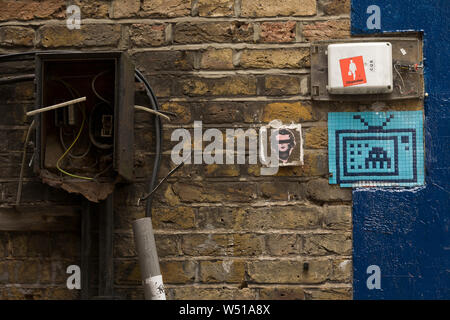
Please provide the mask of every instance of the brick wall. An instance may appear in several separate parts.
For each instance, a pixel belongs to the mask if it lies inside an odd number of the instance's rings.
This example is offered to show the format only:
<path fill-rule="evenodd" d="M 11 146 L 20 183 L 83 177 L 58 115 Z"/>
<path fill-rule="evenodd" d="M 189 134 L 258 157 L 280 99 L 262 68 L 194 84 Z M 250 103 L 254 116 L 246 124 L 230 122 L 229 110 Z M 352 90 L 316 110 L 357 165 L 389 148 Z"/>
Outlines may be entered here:
<path fill-rule="evenodd" d="M 137 66 L 147 76 L 163 108 L 181 114 L 176 120 L 164 126 L 164 158 L 161 178 L 170 170 L 171 133 L 176 127 L 193 128 L 193 120 L 202 120 L 204 127 L 224 128 L 237 126 L 245 129 L 277 119 L 302 123 L 304 134 L 305 163 L 303 167 L 281 168 L 276 176 L 259 176 L 259 165 L 186 165 L 158 191 L 153 211 L 153 220 L 163 276 L 170 299 L 350 299 L 352 294 L 351 190 L 328 185 L 327 132 L 327 111 L 359 111 L 362 107 L 356 103 L 312 103 L 309 94 L 309 46 L 311 41 L 349 37 L 349 0 L 117 0 L 112 1 L 0 0 L 0 46 L 2 53 L 36 49 L 126 49 Z M 71 264 L 79 264 L 79 197 L 43 185 L 28 169 L 25 179 L 23 204 L 33 207 L 35 211 L 16 215 L 8 207 L 15 201 L 22 147 L 29 121 L 23 113 L 34 105 L 33 83 L 0 86 L 1 103 L 0 132 L 0 221 L 0 299 L 79 298 L 79 292 L 67 290 L 65 268 Z M 136 206 L 137 198 L 145 192 L 154 157 L 152 116 L 136 112 L 136 183 L 117 187 L 115 195 L 115 291 L 124 298 L 143 298 L 131 226 L 133 220 L 144 216 L 144 208 Z M 65 9 L 68 4 L 80 5 L 82 13 L 82 30 L 69 30 L 65 24 Z M 5 75 L 33 72 L 33 62 L 0 63 L 0 72 Z M 137 90 L 136 101 L 145 101 L 144 92 Z M 383 104 L 370 107 L 381 110 L 391 107 Z"/>

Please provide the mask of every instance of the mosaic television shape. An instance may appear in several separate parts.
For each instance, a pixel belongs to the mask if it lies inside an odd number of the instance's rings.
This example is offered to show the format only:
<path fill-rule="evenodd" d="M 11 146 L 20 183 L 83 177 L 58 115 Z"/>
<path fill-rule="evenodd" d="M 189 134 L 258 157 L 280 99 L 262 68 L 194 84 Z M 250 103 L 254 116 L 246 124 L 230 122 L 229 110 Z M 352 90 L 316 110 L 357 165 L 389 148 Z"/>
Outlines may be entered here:
<path fill-rule="evenodd" d="M 403 112 L 344 112 L 328 114 L 328 123 L 330 184 L 339 184 L 343 187 L 388 186 L 416 186 L 424 184 L 424 159 L 423 136 L 423 111 L 405 111 Z"/>

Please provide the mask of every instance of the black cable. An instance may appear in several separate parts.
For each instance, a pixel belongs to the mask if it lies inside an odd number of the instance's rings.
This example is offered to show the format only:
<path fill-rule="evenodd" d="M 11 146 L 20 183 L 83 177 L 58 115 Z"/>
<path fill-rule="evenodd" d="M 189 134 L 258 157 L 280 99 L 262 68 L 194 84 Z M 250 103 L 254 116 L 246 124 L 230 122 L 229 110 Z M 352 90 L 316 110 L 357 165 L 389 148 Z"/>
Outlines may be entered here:
<path fill-rule="evenodd" d="M 156 115 L 155 120 L 156 146 L 156 158 L 154 164 L 151 178 L 148 189 L 148 193 L 152 194 L 147 198 L 146 205 L 146 217 L 151 217 L 151 213 L 153 198 L 153 193 L 151 193 L 154 190 L 158 174 L 160 169 L 161 157 L 162 134 L 163 126 L 160 117 Z M 151 87 L 148 82 L 144 76 L 140 71 L 136 69 L 135 72 L 135 76 L 138 81 L 144 84 L 146 91 L 148 97 L 149 97 L 151 104 L 153 110 L 159 111 L 158 102 L 156 97 Z"/>
<path fill-rule="evenodd" d="M 28 75 L 13 76 L 9 76 L 1 78 L 0 79 L 0 85 L 4 84 L 8 84 L 13 83 L 24 81 L 30 81 L 35 79 L 35 75 L 33 74 L 26 74 Z"/>
<path fill-rule="evenodd" d="M 7 59 L 11 61 L 14 60 L 13 58 L 21 57 L 29 55 L 32 55 L 44 53 L 82 53 L 79 51 L 59 50 L 50 50 L 48 51 L 34 51 L 24 52 L 14 53 L 4 54 L 0 55 L 0 60 L 3 59 Z M 33 59 L 35 58 L 30 58 L 30 60 Z M 24 59 L 20 59 L 18 60 L 22 60 Z"/>
<path fill-rule="evenodd" d="M 164 181 L 171 177 L 175 172 L 183 166 L 185 162 L 183 161 L 169 172 L 158 184 L 151 192 L 141 198 L 138 199 L 138 206 L 140 202 L 140 201 L 145 200 L 158 190 L 158 189 Z"/>

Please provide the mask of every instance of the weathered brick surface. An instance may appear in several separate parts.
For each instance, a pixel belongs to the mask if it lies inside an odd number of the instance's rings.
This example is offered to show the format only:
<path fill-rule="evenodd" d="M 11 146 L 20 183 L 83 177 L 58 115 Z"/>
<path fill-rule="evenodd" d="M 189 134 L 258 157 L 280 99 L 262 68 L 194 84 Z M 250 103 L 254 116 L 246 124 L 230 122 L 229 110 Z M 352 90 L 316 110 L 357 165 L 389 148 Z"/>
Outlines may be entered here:
<path fill-rule="evenodd" d="M 143 0 L 142 5 L 143 16 L 152 16 L 173 17 L 184 16 L 190 14 L 191 4 L 191 0 Z"/>
<path fill-rule="evenodd" d="M 234 10 L 235 0 L 198 0 L 198 15 L 204 17 L 212 17 L 233 16 L 234 14 Z"/>
<path fill-rule="evenodd" d="M 252 261 L 247 264 L 248 269 L 248 274 L 252 282 L 259 283 L 297 284 L 301 283 L 308 284 L 316 284 L 324 282 L 327 280 L 331 273 L 331 262 L 327 260 L 314 260 L 302 261 L 280 260 L 266 261 Z M 307 270 L 305 270 L 305 263 L 309 264 Z"/>
<path fill-rule="evenodd" d="M 294 234 L 273 234 L 266 236 L 266 244 L 267 252 L 271 255 L 276 256 L 297 255 L 301 253 L 301 249 L 303 246 L 303 242 L 302 238 L 298 235 Z"/>
<path fill-rule="evenodd" d="M 295 48 L 291 49 L 277 49 L 243 50 L 240 59 L 240 66 L 244 68 L 260 68 L 264 69 L 273 68 L 301 68 L 309 66 L 309 58 L 310 60 L 309 48 Z"/>
<path fill-rule="evenodd" d="M 351 230 L 352 220 L 351 206 L 329 206 L 325 208 L 324 223 L 324 227 L 328 229 L 339 230 Z"/>
<path fill-rule="evenodd" d="M 202 229 L 232 229 L 233 225 L 233 216 L 236 209 L 232 208 L 220 207 L 200 207 L 198 211 L 196 218 L 196 224 L 197 228 Z"/>
<path fill-rule="evenodd" d="M 309 148 L 318 149 L 326 149 L 328 145 L 328 128 L 326 127 L 313 127 L 309 129 L 308 129 L 305 134 L 305 147 Z"/>
<path fill-rule="evenodd" d="M 351 299 L 352 295 L 352 289 L 350 288 L 329 288 L 331 289 L 310 290 L 306 290 L 305 294 L 307 299 L 310 300 L 310 299 L 317 300 L 346 300 Z"/>
<path fill-rule="evenodd" d="M 166 26 L 163 24 L 154 24 L 150 25 L 146 24 L 133 24 L 130 29 L 130 37 L 133 45 L 137 47 L 146 47 L 159 46 L 165 44 L 166 40 L 165 34 L 165 30 Z"/>
<path fill-rule="evenodd" d="M 259 189 L 261 198 L 270 200 L 275 201 L 275 200 L 286 201 L 290 201 L 305 200 L 305 192 L 302 187 L 300 183 L 296 181 L 282 182 L 276 182 L 264 182 L 259 184 Z"/>
<path fill-rule="evenodd" d="M 211 23 L 207 22 L 203 23 L 191 23 L 185 22 L 177 23 L 174 27 L 174 42 L 182 44 L 207 43 L 218 42 L 216 43 L 235 42 L 253 42 L 253 26 L 247 23 L 235 21 L 236 22 L 219 22 Z"/>
<path fill-rule="evenodd" d="M 286 75 L 270 75 L 265 77 L 264 82 L 264 93 L 270 96 L 275 96 L 296 95 L 303 94 L 301 84 L 303 77 L 295 75 L 296 76 Z"/>
<path fill-rule="evenodd" d="M 16 1 L 2 0 L 0 2 L 0 6 L 2 9 L 0 13 L 0 21 L 13 20 L 23 20 L 40 19 L 61 18 L 64 16 L 65 2 L 62 0 L 49 0 L 45 1 L 33 0 L 20 0 Z"/>
<path fill-rule="evenodd" d="M 158 98 L 162 110 L 177 113 L 169 122 L 164 120 L 162 161 L 158 179 L 162 179 L 174 166 L 169 153 L 178 141 L 171 141 L 171 133 L 178 128 L 186 128 L 192 134 L 194 121 L 201 120 L 205 128 L 255 130 L 274 119 L 302 123 L 304 142 L 304 166 L 282 167 L 275 176 L 261 176 L 259 164 L 241 164 L 185 165 L 156 191 L 153 203 L 152 218 L 160 264 L 168 299 L 350 299 L 352 295 L 352 232 L 351 190 L 329 185 L 327 124 L 327 112 L 361 110 L 358 103 L 318 103 L 310 101 L 310 41 L 350 37 L 349 0 L 117 0 L 73 0 L 81 8 L 82 24 L 80 30 L 69 30 L 65 24 L 67 2 L 60 0 L 0 0 L 0 47 L 7 52 L 36 49 L 127 50 L 136 66 L 144 73 Z M 0 232 L 0 299 L 79 299 L 80 293 L 65 287 L 67 265 L 80 264 L 80 217 L 43 217 L 44 221 L 68 226 L 66 231 L 30 231 Z M 153 171 L 155 135 L 153 114 L 135 112 L 135 183 L 117 185 L 114 197 L 114 279 L 116 293 L 127 299 L 144 299 L 131 222 L 145 216 L 145 206 L 136 200 L 148 191 L 147 182 Z M 35 106 L 34 83 L 30 81 L 0 86 L 0 106 L 3 116 L 0 120 L 0 201 L 5 207 L 15 202 L 23 143 L 30 120 L 24 113 Z M 27 166 L 21 203 L 34 206 L 80 206 L 80 199 L 61 190 L 44 186 Z M 34 60 L 1 63 L 0 72 L 3 76 L 34 73 Z M 417 103 L 378 105 L 378 110 L 417 110 Z M 136 85 L 136 104 L 148 106 L 149 102 L 142 85 Z M 93 272 L 93 282 L 98 281 L 98 272 Z M 27 160 L 33 151 L 30 143 Z M 98 251 L 96 240 L 93 251 Z"/>
<path fill-rule="evenodd" d="M 72 4 L 79 6 L 81 11 L 81 16 L 84 20 L 84 18 L 108 18 L 110 7 L 111 1 L 107 0 L 75 0 Z"/>
<path fill-rule="evenodd" d="M 192 70 L 194 66 L 194 51 L 159 51 L 157 52 L 143 52 L 137 53 L 134 57 L 137 64 L 143 66 L 148 71 L 159 70 L 157 71 L 166 70 Z M 148 27 L 153 28 L 153 26 L 145 26 L 146 29 Z M 149 41 L 148 37 L 145 41 Z M 159 31 L 159 26 L 157 28 Z"/>
<path fill-rule="evenodd" d="M 249 75 L 237 75 L 233 76 L 216 78 L 200 78 L 200 77 L 181 80 L 181 94 L 191 96 L 224 96 L 247 95 L 256 95 L 256 77 Z"/>
<path fill-rule="evenodd" d="M 205 173 L 204 173 L 206 177 L 236 177 L 240 175 L 240 166 L 236 165 L 217 165 L 213 164 L 205 168 Z"/>
<path fill-rule="evenodd" d="M 161 272 L 164 280 L 167 284 L 176 283 L 180 283 L 185 284 L 194 282 L 196 275 L 196 271 L 198 266 L 198 262 L 192 261 L 164 261 L 160 263 Z"/>
<path fill-rule="evenodd" d="M 319 226 L 321 217 L 321 207 L 311 206 L 279 206 L 281 207 L 258 208 L 254 208 L 246 210 L 239 210 L 236 214 L 236 223 L 235 228 L 241 230 L 259 230 L 282 229 L 297 229 L 301 230 L 315 228 Z"/>
<path fill-rule="evenodd" d="M 115 283 L 121 285 L 136 285 L 141 283 L 141 276 L 137 259 L 128 259 L 126 260 L 116 260 L 114 266 L 114 275 Z"/>
<path fill-rule="evenodd" d="M 327 180 L 323 179 L 317 179 L 309 181 L 306 187 L 308 196 L 313 200 L 318 201 L 351 201 L 351 189 L 344 189 L 339 187 L 335 185 L 330 185 Z"/>
<path fill-rule="evenodd" d="M 319 3 L 325 15 L 339 15 L 343 14 L 348 15 L 350 11 L 350 0 L 320 0 Z"/>
<path fill-rule="evenodd" d="M 136 15 L 140 9 L 141 0 L 113 0 L 112 2 L 111 15 L 110 13 L 111 18 L 125 18 L 132 17 Z"/>
<path fill-rule="evenodd" d="M 35 33 L 32 28 L 13 26 L 6 26 L 0 28 L 0 46 L 9 47 L 29 47 L 33 46 Z"/>
<path fill-rule="evenodd" d="M 233 53 L 232 49 L 218 49 L 210 48 L 201 54 L 201 59 L 200 66 L 202 69 L 225 70 L 232 69 L 234 68 L 233 61 Z"/>
<path fill-rule="evenodd" d="M 235 287 L 215 288 L 204 288 L 196 286 L 187 286 L 185 287 L 175 287 L 169 289 L 169 298 L 177 300 L 255 300 L 257 296 L 257 290 L 247 288 L 241 289 Z"/>
<path fill-rule="evenodd" d="M 316 0 L 281 0 L 276 2 L 264 0 L 242 0 L 241 9 L 241 15 L 247 17 L 261 17 L 284 16 L 310 16 L 316 13 Z"/>
<path fill-rule="evenodd" d="M 195 209 L 191 207 L 180 207 L 174 208 L 158 208 L 154 213 L 152 222 L 156 228 L 167 229 L 192 229 L 195 225 Z"/>
<path fill-rule="evenodd" d="M 343 259 L 335 259 L 332 263 L 332 271 L 331 280 L 339 282 L 347 283 L 351 283 L 352 279 L 352 271 L 353 273 L 352 266 L 352 262 L 350 259 L 346 258 L 341 258 Z"/>
<path fill-rule="evenodd" d="M 260 39 L 263 42 L 291 42 L 295 40 L 296 32 L 296 21 L 289 21 L 287 22 L 265 22 L 261 24 Z"/>
<path fill-rule="evenodd" d="M 261 288 L 259 291 L 259 298 L 263 300 L 305 300 L 305 289 L 301 287 L 290 286 L 286 287 L 278 286 L 274 288 L 270 287 L 271 288 Z"/>
<path fill-rule="evenodd" d="M 38 31 L 38 46 L 46 48 L 71 47 L 105 47 L 103 46 L 112 47 L 117 46 L 121 36 L 121 29 L 119 25 L 108 25 L 102 24 L 100 25 L 87 25 L 78 30 L 70 30 L 64 25 L 48 25 L 41 27 Z"/>
<path fill-rule="evenodd" d="M 177 183 L 173 185 L 173 192 L 184 202 L 219 202 L 225 199 L 240 202 L 247 202 L 256 196 L 255 187 L 253 184 L 225 183 L 219 185 L 209 186 L 205 186 L 201 184 L 195 184 Z"/>
<path fill-rule="evenodd" d="M 304 254 L 315 256 L 316 255 L 325 255 L 330 254 L 347 255 L 351 255 L 351 236 L 348 234 L 314 234 L 312 235 L 304 236 Z"/>
<path fill-rule="evenodd" d="M 11 255 L 16 258 L 25 257 L 48 257 L 50 254 L 50 242 L 51 240 L 49 234 L 41 233 L 11 233 L 10 237 Z"/>
<path fill-rule="evenodd" d="M 290 121 L 298 122 L 303 121 L 309 121 L 313 119 L 312 108 L 310 104 L 299 102 L 276 102 L 267 104 L 264 109 L 263 118 L 262 120 L 265 122 L 269 122 L 276 119 L 289 122 Z"/>
<path fill-rule="evenodd" d="M 230 283 L 239 283 L 243 281 L 245 276 L 245 265 L 243 261 L 223 260 L 213 260 L 211 261 L 200 261 L 199 268 L 200 266 L 200 281 L 210 283 L 221 283 L 225 282 Z"/>
<path fill-rule="evenodd" d="M 346 38 L 350 37 L 350 20 L 332 20 L 330 21 L 323 21 L 307 24 L 303 26 L 303 36 L 306 41 L 313 41 L 335 39 L 339 39 Z"/>
<path fill-rule="evenodd" d="M 192 256 L 200 255 L 201 256 L 208 256 L 215 255 L 222 256 L 226 255 L 231 252 L 233 244 L 231 236 L 224 234 L 189 234 L 183 235 L 182 244 L 182 251 L 185 255 Z"/>

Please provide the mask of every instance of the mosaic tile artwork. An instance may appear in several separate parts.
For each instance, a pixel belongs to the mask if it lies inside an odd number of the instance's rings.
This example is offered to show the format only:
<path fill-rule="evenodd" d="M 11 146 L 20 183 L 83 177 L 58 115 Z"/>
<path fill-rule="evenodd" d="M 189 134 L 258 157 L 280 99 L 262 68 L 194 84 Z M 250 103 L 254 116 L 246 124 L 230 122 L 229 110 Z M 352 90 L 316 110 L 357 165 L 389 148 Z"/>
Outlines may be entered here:
<path fill-rule="evenodd" d="M 338 184 L 342 187 L 387 186 L 416 186 L 424 184 L 424 154 L 423 131 L 423 111 L 405 111 L 403 112 L 350 112 L 328 113 L 329 160 L 330 184 Z"/>

